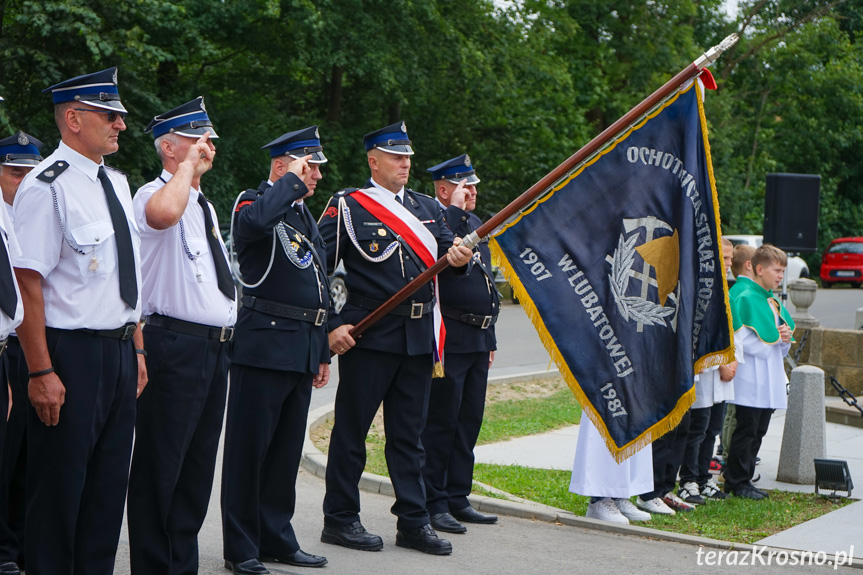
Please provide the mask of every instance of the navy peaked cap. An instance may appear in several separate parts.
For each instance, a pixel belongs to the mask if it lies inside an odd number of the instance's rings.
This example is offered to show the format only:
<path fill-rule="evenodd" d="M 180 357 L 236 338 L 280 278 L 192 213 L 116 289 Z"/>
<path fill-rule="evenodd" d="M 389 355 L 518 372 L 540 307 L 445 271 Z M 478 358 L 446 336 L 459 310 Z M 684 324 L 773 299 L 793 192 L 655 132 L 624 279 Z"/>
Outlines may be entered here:
<path fill-rule="evenodd" d="M 300 130 L 287 133 L 265 145 L 260 149 L 269 149 L 271 158 L 288 155 L 296 159 L 301 158 L 308 155 L 312 156 L 308 163 L 322 164 L 327 162 L 328 160 L 323 153 L 323 149 L 320 140 L 318 126 L 311 126 Z"/>
<path fill-rule="evenodd" d="M 210 132 L 210 139 L 219 139 L 214 129 L 206 110 L 203 96 L 198 97 L 156 117 L 151 121 L 144 132 L 152 132 L 155 139 L 170 132 L 185 137 L 200 138 L 205 132 Z"/>
<path fill-rule="evenodd" d="M 32 167 L 38 165 L 42 160 L 41 152 L 42 142 L 30 135 L 21 131 L 16 134 L 0 140 L 0 165 L 24 167 Z"/>
<path fill-rule="evenodd" d="M 95 107 L 126 113 L 127 111 L 120 101 L 117 78 L 117 66 L 98 72 L 79 76 L 69 79 L 45 89 L 43 93 L 51 92 L 54 104 L 76 101 L 88 104 Z"/>
<path fill-rule="evenodd" d="M 481 181 L 476 175 L 469 156 L 465 153 L 426 170 L 431 173 L 433 180 L 447 180 L 457 185 L 463 178 L 467 180 L 466 185 L 475 185 Z"/>
<path fill-rule="evenodd" d="M 408 136 L 405 123 L 401 121 L 365 135 L 363 139 L 366 151 L 377 148 L 387 152 L 399 155 L 413 155 L 412 143 Z"/>

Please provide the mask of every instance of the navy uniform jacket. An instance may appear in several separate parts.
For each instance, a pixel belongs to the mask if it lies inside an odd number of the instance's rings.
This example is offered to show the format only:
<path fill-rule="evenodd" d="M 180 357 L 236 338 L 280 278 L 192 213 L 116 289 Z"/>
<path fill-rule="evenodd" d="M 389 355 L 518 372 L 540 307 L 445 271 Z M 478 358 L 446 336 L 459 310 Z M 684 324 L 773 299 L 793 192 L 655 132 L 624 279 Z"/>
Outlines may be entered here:
<path fill-rule="evenodd" d="M 326 323 L 317 327 L 311 322 L 282 318 L 242 306 L 239 312 L 232 354 L 233 363 L 269 369 L 318 374 L 320 363 L 330 363 L 330 356 Z M 263 181 L 258 189 L 247 190 L 240 198 L 234 218 L 234 240 L 242 276 L 247 283 L 253 284 L 259 281 L 267 269 L 272 251 L 274 226 L 283 221 L 293 228 L 303 231 L 306 227 L 292 207 L 292 202 L 304 196 L 308 191 L 302 180 L 289 172 L 272 186 Z M 330 305 L 326 270 L 319 270 L 324 283 L 320 287 L 315 271 L 318 261 L 325 265 L 326 248 L 313 218 L 307 217 L 311 230 L 308 239 L 315 245 L 319 260 L 312 260 L 312 264 L 304 269 L 297 268 L 287 257 L 281 243 L 277 239 L 273 265 L 265 281 L 258 287 L 244 289 L 244 296 L 254 296 L 304 309 L 328 309 Z M 307 251 L 303 243 L 299 242 L 298 254 L 301 258 Z"/>
<path fill-rule="evenodd" d="M 348 235 L 344 217 L 339 218 L 339 199 L 343 197 L 349 209 L 358 245 L 368 257 L 379 257 L 386 247 L 397 240 L 389 229 L 351 197 L 352 190 L 342 190 L 331 199 L 319 223 L 321 233 L 326 244 L 328 270 L 331 274 L 339 262 L 335 261 L 337 249 L 346 270 L 345 282 L 349 294 L 355 294 L 383 303 L 412 280 L 425 269 L 423 264 L 418 265 L 413 256 L 405 250 L 397 250 L 386 260 L 379 262 L 369 261 L 358 252 Z M 419 320 L 388 314 L 367 330 L 357 342 L 356 347 L 407 355 L 431 354 L 434 348 L 433 329 L 433 315 L 430 311 Z M 437 259 L 444 256 L 453 243 L 453 235 L 436 200 L 405 188 L 404 206 L 416 216 L 437 239 L 438 247 Z M 372 311 L 351 304 L 350 297 L 339 315 L 330 316 L 329 327 L 331 331 L 344 324 L 356 324 Z M 402 304 L 431 301 L 434 295 L 432 282 L 418 290 Z"/>
<path fill-rule="evenodd" d="M 473 250 L 480 255 L 480 262 L 475 259 L 468 266 L 466 274 L 460 274 L 451 268 L 445 269 L 439 276 L 442 305 L 464 313 L 495 317 L 500 312 L 500 302 L 496 287 L 492 279 L 491 256 L 487 241 L 483 241 Z M 446 332 L 445 353 L 467 353 L 492 351 L 496 349 L 494 325 L 484 330 L 478 326 L 470 325 L 448 317 L 444 317 Z M 451 205 L 445 210 L 446 222 L 457 237 L 464 237 L 480 227 L 481 221 L 478 216 Z M 487 276 L 479 266 L 486 270 Z"/>

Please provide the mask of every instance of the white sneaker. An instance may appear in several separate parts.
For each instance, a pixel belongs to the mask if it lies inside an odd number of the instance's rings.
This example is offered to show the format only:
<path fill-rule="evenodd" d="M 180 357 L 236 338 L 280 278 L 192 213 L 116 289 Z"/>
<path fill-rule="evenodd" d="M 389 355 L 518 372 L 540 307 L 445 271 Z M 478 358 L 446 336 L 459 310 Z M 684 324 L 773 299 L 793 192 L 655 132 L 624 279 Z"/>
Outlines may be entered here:
<path fill-rule="evenodd" d="M 614 502 L 622 515 L 630 521 L 648 521 L 652 518 L 650 514 L 637 508 L 629 499 L 623 498 L 615 498 Z"/>
<path fill-rule="evenodd" d="M 638 497 L 635 504 L 639 508 L 651 514 L 672 515 L 676 515 L 675 511 L 666 505 L 661 498 L 657 497 L 647 501 L 645 501 Z"/>
<path fill-rule="evenodd" d="M 698 505 L 706 503 L 701 494 L 697 483 L 693 482 L 687 482 L 680 487 L 677 495 L 685 502 L 694 505 Z"/>
<path fill-rule="evenodd" d="M 720 490 L 716 484 L 711 480 L 707 481 L 701 489 L 701 495 L 708 500 L 722 500 L 727 499 L 729 495 Z"/>
<path fill-rule="evenodd" d="M 621 512 L 615 504 L 610 498 L 605 498 L 594 503 L 590 503 L 587 510 L 586 517 L 611 522 L 625 524 L 629 524 L 629 520 Z"/>

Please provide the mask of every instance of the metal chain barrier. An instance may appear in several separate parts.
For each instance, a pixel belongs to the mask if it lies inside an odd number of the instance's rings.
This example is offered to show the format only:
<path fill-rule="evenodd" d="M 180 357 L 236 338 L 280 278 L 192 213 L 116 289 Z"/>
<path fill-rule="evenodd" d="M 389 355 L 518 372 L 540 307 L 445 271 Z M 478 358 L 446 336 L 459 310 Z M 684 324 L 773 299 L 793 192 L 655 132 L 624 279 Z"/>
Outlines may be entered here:
<path fill-rule="evenodd" d="M 858 403 L 857 399 L 854 394 L 845 388 L 834 376 L 830 376 L 831 383 L 846 404 L 855 408 L 863 415 L 863 408 Z"/>

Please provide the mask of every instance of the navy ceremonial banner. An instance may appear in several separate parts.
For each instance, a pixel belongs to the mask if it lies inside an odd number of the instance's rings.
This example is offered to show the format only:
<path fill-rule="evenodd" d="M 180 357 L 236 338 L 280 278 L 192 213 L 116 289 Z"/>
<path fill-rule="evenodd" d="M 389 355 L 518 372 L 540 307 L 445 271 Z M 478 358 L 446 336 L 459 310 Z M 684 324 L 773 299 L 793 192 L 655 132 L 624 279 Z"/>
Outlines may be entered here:
<path fill-rule="evenodd" d="M 676 426 L 694 400 L 693 374 L 699 369 L 733 361 L 731 321 L 721 252 L 718 209 L 701 97 L 693 82 L 635 127 L 620 135 L 614 143 L 542 198 L 490 241 L 514 290 L 581 405 L 605 439 L 611 453 L 620 462 Z"/>

